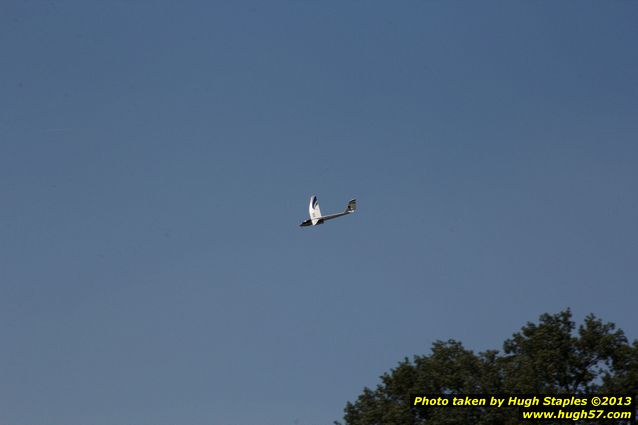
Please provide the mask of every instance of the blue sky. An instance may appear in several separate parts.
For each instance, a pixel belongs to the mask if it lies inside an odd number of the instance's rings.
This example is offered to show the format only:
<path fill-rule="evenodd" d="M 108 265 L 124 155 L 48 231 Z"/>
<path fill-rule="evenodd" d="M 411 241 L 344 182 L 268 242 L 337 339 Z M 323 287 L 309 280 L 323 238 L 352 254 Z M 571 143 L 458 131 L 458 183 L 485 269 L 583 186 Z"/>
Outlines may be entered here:
<path fill-rule="evenodd" d="M 618 324 L 632 339 L 637 338 L 638 214 L 638 3 L 629 1 L 327 2 L 10 1 L 0 4 L 0 423 L 11 425 L 325 424 L 341 418 L 343 406 L 407 355 L 427 354 L 433 340 L 455 338 L 476 351 L 497 347 L 529 320 L 570 307 L 578 321 L 590 313 Z M 352 196 L 358 198 L 358 213 L 316 228 L 299 228 L 311 194 L 317 194 L 324 212 L 339 211 Z"/>

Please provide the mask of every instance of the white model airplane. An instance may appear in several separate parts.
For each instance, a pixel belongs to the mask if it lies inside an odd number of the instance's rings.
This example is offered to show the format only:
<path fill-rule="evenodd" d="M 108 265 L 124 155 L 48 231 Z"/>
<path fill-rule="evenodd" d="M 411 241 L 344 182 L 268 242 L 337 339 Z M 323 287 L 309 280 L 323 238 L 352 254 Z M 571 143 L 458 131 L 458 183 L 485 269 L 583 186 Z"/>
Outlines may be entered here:
<path fill-rule="evenodd" d="M 310 199 L 309 207 L 309 211 L 310 219 L 303 221 L 300 225 L 302 227 L 321 224 L 325 221 L 346 215 L 353 213 L 356 209 L 356 199 L 350 200 L 346 208 L 343 212 L 339 213 L 322 216 L 317 198 L 314 194 Z"/>

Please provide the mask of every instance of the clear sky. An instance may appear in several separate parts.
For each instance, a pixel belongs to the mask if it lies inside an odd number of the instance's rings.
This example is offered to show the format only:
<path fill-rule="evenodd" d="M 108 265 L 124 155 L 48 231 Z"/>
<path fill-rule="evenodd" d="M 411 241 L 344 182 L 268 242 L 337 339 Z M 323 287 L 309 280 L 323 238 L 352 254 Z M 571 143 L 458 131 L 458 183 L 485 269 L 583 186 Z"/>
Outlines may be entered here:
<path fill-rule="evenodd" d="M 632 1 L 170 1 L 2 0 L 0 4 L 0 420 L 3 425 L 196 425 L 320 425 L 341 419 L 343 406 L 406 356 L 428 353 L 433 340 L 455 338 L 476 351 L 497 347 L 528 321 L 570 307 L 577 322 L 590 313 L 618 324 L 631 339 L 638 338 L 638 2 Z M 315 228 L 300 228 L 310 195 L 317 194 L 324 213 L 340 211 L 351 197 L 358 198 L 358 213 Z"/>

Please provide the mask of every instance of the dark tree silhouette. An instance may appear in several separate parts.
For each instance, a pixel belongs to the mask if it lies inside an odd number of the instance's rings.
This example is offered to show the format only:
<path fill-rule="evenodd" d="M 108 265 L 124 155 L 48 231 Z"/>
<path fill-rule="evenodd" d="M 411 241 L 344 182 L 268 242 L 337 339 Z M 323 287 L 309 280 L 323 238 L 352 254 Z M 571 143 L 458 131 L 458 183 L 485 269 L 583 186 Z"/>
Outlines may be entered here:
<path fill-rule="evenodd" d="M 454 425 L 458 424 L 499 425 L 519 424 L 518 415 L 515 408 L 498 409 L 483 407 L 413 409 L 410 404 L 412 395 L 425 393 L 470 394 L 504 393 L 508 394 L 543 393 L 551 394 L 638 393 L 638 340 L 630 344 L 623 332 L 612 323 L 606 323 L 590 314 L 577 329 L 572 317 L 572 312 L 568 309 L 553 315 L 541 314 L 538 324 L 529 322 L 504 342 L 502 352 L 491 350 L 477 354 L 467 349 L 458 341 L 434 342 L 430 355 L 406 358 L 388 373 L 381 376 L 381 383 L 373 390 L 366 387 L 354 403 L 348 402 L 345 408 L 344 421 L 346 425 Z"/>

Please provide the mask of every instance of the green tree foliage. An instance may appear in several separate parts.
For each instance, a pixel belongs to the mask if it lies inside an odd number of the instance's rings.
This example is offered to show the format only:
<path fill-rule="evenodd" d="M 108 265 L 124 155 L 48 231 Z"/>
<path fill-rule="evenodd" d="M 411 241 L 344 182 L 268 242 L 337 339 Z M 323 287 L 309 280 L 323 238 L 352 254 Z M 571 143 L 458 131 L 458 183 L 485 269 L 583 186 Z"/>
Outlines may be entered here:
<path fill-rule="evenodd" d="M 446 425 L 466 424 L 491 425 L 506 425 L 518 423 L 516 410 L 479 407 L 413 409 L 410 404 L 411 396 L 417 394 L 465 394 L 594 393 L 638 393 L 638 340 L 630 344 L 622 331 L 612 323 L 605 323 L 591 314 L 577 329 L 569 309 L 556 314 L 543 314 L 537 323 L 530 322 L 504 342 L 502 352 L 491 350 L 477 354 L 464 348 L 460 341 L 434 342 L 430 355 L 406 358 L 395 368 L 381 376 L 381 383 L 373 390 L 366 388 L 354 403 L 346 403 L 344 419 L 346 425 L 418 425 L 423 424 Z"/>

